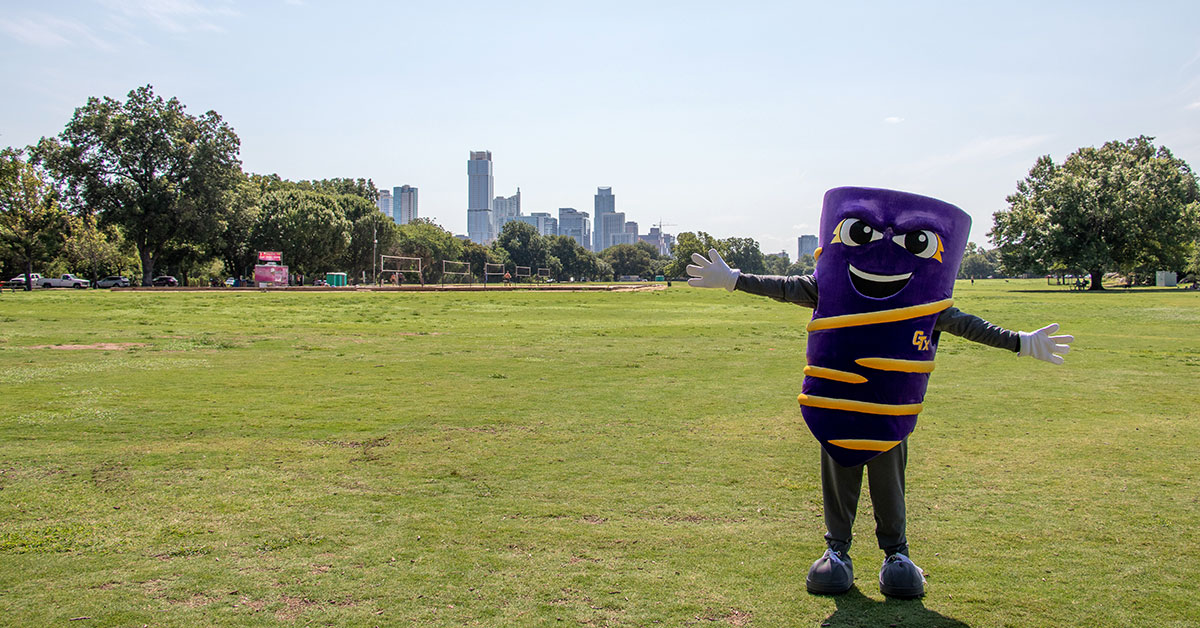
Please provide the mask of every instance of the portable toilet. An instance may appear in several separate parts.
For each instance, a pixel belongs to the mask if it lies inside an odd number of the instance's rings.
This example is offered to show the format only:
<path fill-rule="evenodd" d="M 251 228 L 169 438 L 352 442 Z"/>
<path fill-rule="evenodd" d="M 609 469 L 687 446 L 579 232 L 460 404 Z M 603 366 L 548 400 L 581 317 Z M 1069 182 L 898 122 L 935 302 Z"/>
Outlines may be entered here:
<path fill-rule="evenodd" d="M 326 282 L 328 286 L 345 287 L 347 284 L 347 274 L 343 272 L 327 272 L 325 278 Z"/>

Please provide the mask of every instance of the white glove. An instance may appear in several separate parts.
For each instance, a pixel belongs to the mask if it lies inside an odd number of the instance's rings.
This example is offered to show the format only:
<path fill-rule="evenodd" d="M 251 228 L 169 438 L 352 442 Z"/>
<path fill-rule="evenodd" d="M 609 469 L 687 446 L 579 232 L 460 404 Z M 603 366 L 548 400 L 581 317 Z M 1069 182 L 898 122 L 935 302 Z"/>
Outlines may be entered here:
<path fill-rule="evenodd" d="M 690 286 L 707 288 L 722 287 L 731 292 L 735 289 L 741 271 L 737 269 L 731 269 L 715 248 L 709 250 L 709 259 L 698 253 L 692 253 L 692 259 L 695 265 L 688 265 L 686 269 L 689 276 L 688 282 Z"/>
<path fill-rule="evenodd" d="M 1063 364 L 1064 358 L 1060 354 L 1065 354 L 1069 352 L 1071 343 L 1075 338 L 1070 335 L 1064 335 L 1050 336 L 1060 328 L 1056 322 L 1032 332 L 1019 331 L 1020 339 L 1020 356 L 1029 356 L 1058 365 Z"/>

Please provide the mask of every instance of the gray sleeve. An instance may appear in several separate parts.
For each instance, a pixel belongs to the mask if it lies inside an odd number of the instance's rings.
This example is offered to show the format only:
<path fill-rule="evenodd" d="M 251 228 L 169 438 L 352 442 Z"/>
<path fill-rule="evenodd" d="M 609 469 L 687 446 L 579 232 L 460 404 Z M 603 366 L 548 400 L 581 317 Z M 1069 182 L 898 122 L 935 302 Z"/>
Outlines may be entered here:
<path fill-rule="evenodd" d="M 938 332 L 944 331 L 971 341 L 1019 353 L 1020 347 L 1020 340 L 1019 333 L 992 324 L 977 316 L 965 313 L 954 307 L 950 307 L 942 312 L 935 323 L 934 330 Z"/>
<path fill-rule="evenodd" d="M 737 280 L 736 289 L 752 294 L 769 297 L 779 301 L 792 303 L 815 309 L 817 302 L 817 286 L 815 277 L 811 275 L 775 276 L 763 276 L 751 274 L 741 274 Z"/>

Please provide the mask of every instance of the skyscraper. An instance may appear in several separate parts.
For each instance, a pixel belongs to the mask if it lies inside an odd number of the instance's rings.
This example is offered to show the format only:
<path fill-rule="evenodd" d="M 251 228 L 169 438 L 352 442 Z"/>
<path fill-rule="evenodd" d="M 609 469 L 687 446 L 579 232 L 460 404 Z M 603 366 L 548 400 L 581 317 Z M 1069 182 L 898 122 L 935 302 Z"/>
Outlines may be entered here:
<path fill-rule="evenodd" d="M 508 197 L 498 196 L 493 199 L 493 214 L 494 230 L 497 237 L 506 223 L 516 219 L 521 216 L 521 198 L 520 189 L 517 187 L 517 192 L 514 196 Z"/>
<path fill-rule="evenodd" d="M 418 217 L 418 188 L 406 185 L 393 188 L 392 209 L 393 207 L 392 218 L 398 224 L 408 224 Z"/>
<path fill-rule="evenodd" d="M 797 261 L 806 255 L 815 255 L 815 251 L 818 246 L 818 239 L 816 235 L 803 235 L 798 238 L 798 251 L 799 255 Z"/>
<path fill-rule="evenodd" d="M 493 219 L 493 173 L 491 151 L 471 151 L 468 165 L 469 188 L 468 193 L 468 235 L 471 240 L 482 245 L 490 245 L 495 239 L 496 230 Z"/>
<path fill-rule="evenodd" d="M 594 215 L 595 227 L 593 247 L 592 251 L 599 252 L 611 245 L 611 231 L 605 226 L 613 223 L 606 222 L 605 215 L 615 213 L 615 197 L 612 193 L 611 187 L 598 187 L 594 200 Z M 623 231 L 624 218 L 622 217 L 620 222 L 621 226 L 617 231 Z"/>
<path fill-rule="evenodd" d="M 573 208 L 559 208 L 558 227 L 558 234 L 571 237 L 588 250 L 592 242 L 592 232 L 588 213 L 578 211 Z"/>
<path fill-rule="evenodd" d="M 391 191 L 386 190 L 379 190 L 377 198 L 377 206 L 380 210 L 382 212 L 389 217 L 393 216 L 392 200 L 393 200 Z"/>

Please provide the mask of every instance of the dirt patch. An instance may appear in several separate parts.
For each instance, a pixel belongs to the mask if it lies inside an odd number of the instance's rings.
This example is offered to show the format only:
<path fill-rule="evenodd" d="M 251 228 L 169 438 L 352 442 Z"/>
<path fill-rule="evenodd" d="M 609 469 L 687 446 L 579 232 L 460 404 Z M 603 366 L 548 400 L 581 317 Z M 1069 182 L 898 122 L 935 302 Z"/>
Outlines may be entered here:
<path fill-rule="evenodd" d="M 696 622 L 723 622 L 738 627 L 743 627 L 749 625 L 752 620 L 752 613 L 731 607 L 728 612 L 708 610 L 704 615 L 695 617 Z"/>
<path fill-rule="evenodd" d="M 79 350 L 93 350 L 116 351 L 148 346 L 147 343 L 126 342 L 124 343 L 100 343 L 88 344 L 44 345 L 30 346 L 29 349 Z"/>

